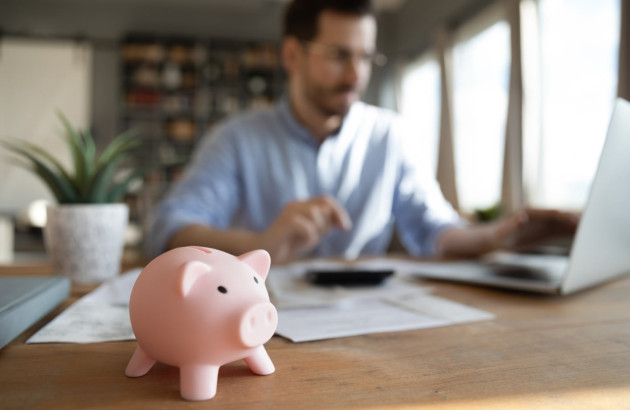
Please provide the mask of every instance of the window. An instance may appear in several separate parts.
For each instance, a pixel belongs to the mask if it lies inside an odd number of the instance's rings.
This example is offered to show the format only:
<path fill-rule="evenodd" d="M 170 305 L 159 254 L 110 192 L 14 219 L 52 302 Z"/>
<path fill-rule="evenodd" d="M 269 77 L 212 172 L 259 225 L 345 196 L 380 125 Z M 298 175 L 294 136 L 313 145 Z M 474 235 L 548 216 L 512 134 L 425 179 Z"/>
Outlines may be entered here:
<path fill-rule="evenodd" d="M 440 77 L 440 68 L 434 54 L 430 53 L 418 59 L 405 68 L 401 81 L 400 106 L 400 112 L 414 132 L 415 139 L 410 143 L 411 147 L 419 153 L 418 157 L 426 161 L 427 167 L 435 173 L 437 172 L 437 165 L 440 125 L 440 106 L 441 102 Z"/>
<path fill-rule="evenodd" d="M 453 52 L 453 105 L 454 151 L 457 190 L 461 211 L 470 212 L 495 205 L 500 201 L 501 193 L 506 118 L 509 86 L 510 58 L 510 26 L 503 18 L 501 9 L 495 8 L 464 25 L 456 34 Z"/>
<path fill-rule="evenodd" d="M 401 83 L 401 111 L 418 131 L 418 148 L 428 153 L 432 169 L 436 169 L 439 139 L 441 85 L 446 84 L 449 92 L 450 120 L 452 124 L 454 175 L 460 211 L 468 213 L 498 204 L 502 199 L 505 137 L 518 148 L 522 133 L 522 159 L 512 155 L 505 168 L 511 184 L 523 182 L 523 195 L 513 195 L 513 205 L 576 210 L 583 208 L 598 163 L 617 89 L 621 10 L 621 0 L 521 0 L 507 3 L 501 2 L 448 33 L 453 45 L 444 71 L 447 78 L 440 78 L 440 67 L 434 56 L 426 55 L 406 67 Z M 522 118 L 515 111 L 509 136 L 506 127 L 512 53 L 519 58 L 521 65 L 513 70 L 514 110 L 522 109 Z M 520 18 L 520 33 L 512 33 L 508 20 Z M 451 153 L 440 152 L 449 163 Z M 508 184 L 509 196 L 516 188 Z M 515 41 L 516 50 L 511 50 L 511 41 Z M 444 181 L 452 186 L 449 175 Z M 522 129 L 517 128 L 522 120 Z"/>
<path fill-rule="evenodd" d="M 533 36 L 538 36 L 540 67 L 538 82 L 526 83 L 525 94 L 533 95 L 540 94 L 537 111 L 540 118 L 538 129 L 525 133 L 525 145 L 538 148 L 534 150 L 525 150 L 525 165 L 535 170 L 525 173 L 526 193 L 532 206 L 572 209 L 579 209 L 584 205 L 591 181 L 594 175 L 603 144 L 616 93 L 619 39 L 620 0 L 538 0 L 538 33 L 524 33 L 524 42 Z"/>

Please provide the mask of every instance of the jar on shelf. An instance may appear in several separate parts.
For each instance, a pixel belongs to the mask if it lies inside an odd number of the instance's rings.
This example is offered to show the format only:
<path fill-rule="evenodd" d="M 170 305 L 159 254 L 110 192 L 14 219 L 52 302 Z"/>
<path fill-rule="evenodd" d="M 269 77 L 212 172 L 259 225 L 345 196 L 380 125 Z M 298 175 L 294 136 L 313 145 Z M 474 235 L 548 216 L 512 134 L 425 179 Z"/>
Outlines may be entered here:
<path fill-rule="evenodd" d="M 190 143 L 195 140 L 196 132 L 196 125 L 192 119 L 184 118 L 176 118 L 170 119 L 167 123 L 167 131 L 169 138 L 176 142 L 185 143 Z"/>
<path fill-rule="evenodd" d="M 180 87 L 182 82 L 182 75 L 180 69 L 180 67 L 177 63 L 169 61 L 164 66 L 162 73 L 162 84 L 168 89 L 176 89 Z"/>

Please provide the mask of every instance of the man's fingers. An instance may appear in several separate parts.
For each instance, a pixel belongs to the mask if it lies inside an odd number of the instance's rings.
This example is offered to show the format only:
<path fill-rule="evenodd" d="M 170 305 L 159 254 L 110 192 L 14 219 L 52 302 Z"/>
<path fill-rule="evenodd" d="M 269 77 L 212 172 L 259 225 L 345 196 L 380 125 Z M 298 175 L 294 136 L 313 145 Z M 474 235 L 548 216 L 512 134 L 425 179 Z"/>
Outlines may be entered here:
<path fill-rule="evenodd" d="M 315 204 L 310 204 L 305 207 L 302 216 L 305 217 L 316 228 L 320 235 L 324 235 L 330 228 L 331 224 L 328 217 L 327 212 L 319 206 Z"/>
<path fill-rule="evenodd" d="M 292 211 L 300 214 L 312 221 L 317 226 L 319 231 L 322 235 L 329 231 L 332 227 L 348 230 L 352 227 L 352 223 L 348 213 L 335 199 L 329 196 L 321 196 L 313 199 L 301 202 L 296 202 L 292 203 Z"/>
<path fill-rule="evenodd" d="M 500 240 L 505 248 L 513 249 L 535 245 L 549 239 L 574 233 L 578 223 L 578 217 L 574 214 L 553 210 L 529 209 L 519 212 L 507 218 L 501 223 L 498 231 Z"/>
<path fill-rule="evenodd" d="M 349 215 L 345 209 L 341 207 L 336 207 L 338 208 L 333 208 L 331 215 L 331 220 L 333 221 L 334 225 L 344 230 L 348 230 L 352 228 L 352 221 Z"/>
<path fill-rule="evenodd" d="M 501 248 L 511 248 L 515 246 L 517 241 L 517 232 L 525 223 L 526 225 L 528 219 L 524 215 L 524 213 L 518 213 L 499 222 L 498 239 Z"/>
<path fill-rule="evenodd" d="M 319 228 L 310 220 L 301 215 L 297 214 L 292 218 L 292 232 L 293 234 L 291 239 L 294 241 L 291 245 L 292 248 L 297 251 L 304 251 L 309 250 L 319 243 L 321 236 L 319 232 Z"/>
<path fill-rule="evenodd" d="M 571 234 L 575 232 L 579 221 L 579 218 L 577 214 L 555 210 L 528 209 L 527 212 L 528 217 L 533 224 L 543 225 L 549 233 L 558 235 L 565 234 Z"/>
<path fill-rule="evenodd" d="M 329 223 L 333 226 L 340 228 L 344 230 L 349 230 L 352 226 L 352 222 L 350 217 L 347 211 L 333 198 L 329 196 L 324 196 L 319 198 L 319 202 L 322 209 L 326 212 Z"/>

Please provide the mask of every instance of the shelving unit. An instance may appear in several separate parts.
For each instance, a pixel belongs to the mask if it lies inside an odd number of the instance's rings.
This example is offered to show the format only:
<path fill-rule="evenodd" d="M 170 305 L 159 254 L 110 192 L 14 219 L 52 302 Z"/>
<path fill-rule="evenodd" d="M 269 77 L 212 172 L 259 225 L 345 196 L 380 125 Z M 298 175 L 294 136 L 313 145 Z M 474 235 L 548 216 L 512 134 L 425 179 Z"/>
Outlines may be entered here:
<path fill-rule="evenodd" d="M 214 39 L 200 39 L 133 34 L 126 37 L 121 45 L 121 92 L 120 129 L 136 128 L 146 144 L 139 161 L 145 166 L 158 166 L 146 178 L 142 188 L 136 197 L 127 199 L 131 206 L 131 218 L 142 221 L 157 200 L 164 194 L 170 183 L 179 178 L 185 164 L 188 160 L 196 143 L 217 122 L 240 111 L 269 105 L 282 95 L 285 81 L 279 58 L 276 44 L 269 42 L 258 42 Z"/>

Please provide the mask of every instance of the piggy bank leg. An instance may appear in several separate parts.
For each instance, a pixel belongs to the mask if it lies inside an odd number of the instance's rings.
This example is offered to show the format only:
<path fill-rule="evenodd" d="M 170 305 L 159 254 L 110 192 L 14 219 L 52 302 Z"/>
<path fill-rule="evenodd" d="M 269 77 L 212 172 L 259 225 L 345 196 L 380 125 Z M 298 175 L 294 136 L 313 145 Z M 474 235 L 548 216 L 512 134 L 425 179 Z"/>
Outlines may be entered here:
<path fill-rule="evenodd" d="M 129 377 L 137 377 L 145 375 L 151 368 L 155 364 L 156 360 L 147 355 L 142 348 L 138 345 L 126 369 L 125 374 Z"/>
<path fill-rule="evenodd" d="M 215 396 L 217 388 L 217 382 L 219 366 L 198 365 L 196 366 L 182 366 L 180 369 L 180 389 L 181 395 L 185 400 L 198 401 L 210 399 Z"/>
<path fill-rule="evenodd" d="M 263 346 L 258 346 L 250 356 L 243 359 L 249 367 L 255 374 L 262 375 L 267 375 L 272 373 L 276 370 L 271 360 Z"/>

